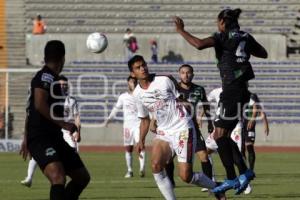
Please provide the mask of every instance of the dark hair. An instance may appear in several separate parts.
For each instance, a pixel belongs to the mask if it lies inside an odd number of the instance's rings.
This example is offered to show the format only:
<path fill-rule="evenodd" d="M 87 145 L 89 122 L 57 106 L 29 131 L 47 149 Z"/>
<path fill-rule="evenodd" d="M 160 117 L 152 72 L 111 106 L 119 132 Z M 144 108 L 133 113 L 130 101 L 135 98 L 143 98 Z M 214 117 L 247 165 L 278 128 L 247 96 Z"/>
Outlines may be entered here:
<path fill-rule="evenodd" d="M 68 81 L 68 78 L 63 75 L 60 75 L 58 79 L 59 80 Z"/>
<path fill-rule="evenodd" d="M 134 77 L 130 76 L 127 77 L 127 82 L 130 82 L 128 81 L 132 79 L 136 81 L 138 80 Z"/>
<path fill-rule="evenodd" d="M 193 74 L 193 70 L 194 71 L 192 66 L 188 64 L 184 64 L 180 66 L 178 70 L 179 72 L 182 68 L 186 67 L 190 69 Z"/>
<path fill-rule="evenodd" d="M 142 61 L 142 62 L 146 63 L 143 57 L 144 56 L 136 55 L 135 56 L 131 58 L 128 62 L 128 67 L 130 72 L 131 72 L 133 71 L 132 67 L 134 63 L 138 61 Z"/>
<path fill-rule="evenodd" d="M 61 60 L 65 55 L 65 48 L 64 43 L 58 40 L 50 40 L 52 41 L 48 41 L 45 47 L 44 51 L 45 63 L 49 62 L 53 62 L 57 63 L 57 62 L 61 61 Z"/>
<path fill-rule="evenodd" d="M 238 21 L 240 15 L 242 11 L 240 8 L 238 8 L 233 10 L 231 9 L 226 9 L 221 11 L 218 16 L 218 20 L 224 20 L 225 24 L 225 30 L 228 31 L 234 29 L 239 29 L 240 27 Z"/>

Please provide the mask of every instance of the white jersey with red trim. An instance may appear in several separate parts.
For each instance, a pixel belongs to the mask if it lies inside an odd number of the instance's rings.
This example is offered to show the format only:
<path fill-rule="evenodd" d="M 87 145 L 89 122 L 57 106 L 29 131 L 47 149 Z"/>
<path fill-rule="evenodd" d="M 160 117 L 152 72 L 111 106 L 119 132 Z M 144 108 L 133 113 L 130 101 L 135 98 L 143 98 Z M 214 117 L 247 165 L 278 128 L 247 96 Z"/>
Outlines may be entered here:
<path fill-rule="evenodd" d="M 133 94 L 136 98 L 137 102 L 138 113 L 138 117 L 142 118 L 147 117 L 150 113 L 157 121 L 157 131 L 172 131 L 185 130 L 194 126 L 191 120 L 191 115 L 187 111 L 184 106 L 177 101 L 177 97 L 179 97 L 179 94 L 176 88 L 174 83 L 169 77 L 165 76 L 155 76 L 147 89 L 141 88 L 139 84 L 135 89 Z"/>
<path fill-rule="evenodd" d="M 138 118 L 138 114 L 137 109 L 136 100 L 133 95 L 128 93 L 129 92 L 125 92 L 120 95 L 114 109 L 115 109 L 119 110 L 123 108 L 123 126 L 126 128 L 135 128 L 140 126 L 140 119 Z M 113 111 L 112 113 L 114 113 Z"/>

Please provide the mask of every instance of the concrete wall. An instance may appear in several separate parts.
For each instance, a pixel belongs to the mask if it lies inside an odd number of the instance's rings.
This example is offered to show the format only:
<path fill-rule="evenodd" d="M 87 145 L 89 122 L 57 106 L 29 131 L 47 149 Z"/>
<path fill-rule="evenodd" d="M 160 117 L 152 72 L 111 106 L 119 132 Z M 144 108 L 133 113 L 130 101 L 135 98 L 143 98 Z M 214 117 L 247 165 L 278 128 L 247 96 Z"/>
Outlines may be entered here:
<path fill-rule="evenodd" d="M 26 55 L 32 65 L 40 65 L 43 60 L 43 48 L 48 40 L 58 39 L 63 41 L 65 43 L 67 51 L 66 58 L 67 63 L 75 61 L 126 61 L 122 34 L 107 34 L 109 45 L 107 49 L 103 53 L 99 54 L 90 53 L 86 47 L 86 41 L 87 35 L 83 34 L 55 34 L 35 35 L 27 34 L 26 39 Z M 159 49 L 159 59 L 169 54 L 169 51 L 173 51 L 175 55 L 181 54 L 185 61 L 214 61 L 215 59 L 214 49 L 213 48 L 201 51 L 201 52 L 191 46 L 178 34 L 161 34 L 159 35 L 147 34 L 136 35 L 140 48 L 138 53 L 144 56 L 149 61 L 151 57 L 151 54 L 149 41 L 154 38 L 158 41 Z M 273 61 L 284 60 L 286 57 L 286 38 L 282 35 L 255 35 L 255 38 L 265 46 L 269 53 L 268 61 Z M 196 35 L 200 37 L 206 37 L 209 35 Z"/>
<path fill-rule="evenodd" d="M 270 124 L 270 135 L 266 138 L 264 134 L 262 124 L 258 124 L 256 131 L 256 145 L 259 146 L 300 146 L 300 136 L 299 132 L 300 128 L 300 124 Z M 100 128 L 82 127 L 82 136 L 83 137 L 82 142 L 83 145 L 123 145 L 122 124 L 116 124 L 110 124 L 108 128 Z M 150 144 L 152 139 L 154 135 L 152 133 L 148 133 L 147 144 Z M 203 135 L 206 136 L 207 134 L 205 129 L 203 129 Z M 207 127 L 205 123 L 203 127 Z"/>

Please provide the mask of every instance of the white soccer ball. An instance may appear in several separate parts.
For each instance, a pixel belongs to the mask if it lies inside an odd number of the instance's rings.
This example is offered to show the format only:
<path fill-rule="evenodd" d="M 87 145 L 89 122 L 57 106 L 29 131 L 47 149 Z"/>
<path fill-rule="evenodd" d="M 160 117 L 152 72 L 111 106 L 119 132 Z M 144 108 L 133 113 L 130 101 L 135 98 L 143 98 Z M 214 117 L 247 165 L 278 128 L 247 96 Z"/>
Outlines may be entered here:
<path fill-rule="evenodd" d="M 107 47 L 108 45 L 108 41 L 106 35 L 102 33 L 94 32 L 96 33 L 91 33 L 88 37 L 86 43 L 88 50 L 94 53 L 100 53 L 104 51 Z"/>

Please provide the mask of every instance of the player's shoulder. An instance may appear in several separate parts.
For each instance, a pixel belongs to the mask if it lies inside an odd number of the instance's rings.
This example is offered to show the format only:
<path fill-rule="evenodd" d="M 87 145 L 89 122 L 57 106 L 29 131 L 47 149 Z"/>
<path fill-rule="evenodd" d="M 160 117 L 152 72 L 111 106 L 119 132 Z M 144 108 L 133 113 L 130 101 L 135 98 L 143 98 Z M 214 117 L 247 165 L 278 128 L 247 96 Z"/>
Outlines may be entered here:
<path fill-rule="evenodd" d="M 48 69 L 45 67 L 44 67 L 36 73 L 33 79 L 33 80 L 37 81 L 41 81 L 51 83 L 54 81 L 55 77 L 53 73 Z"/>
<path fill-rule="evenodd" d="M 203 86 L 196 84 L 193 83 L 193 86 L 194 90 L 200 90 L 198 91 L 202 90 L 200 91 L 205 91 L 205 88 Z"/>

